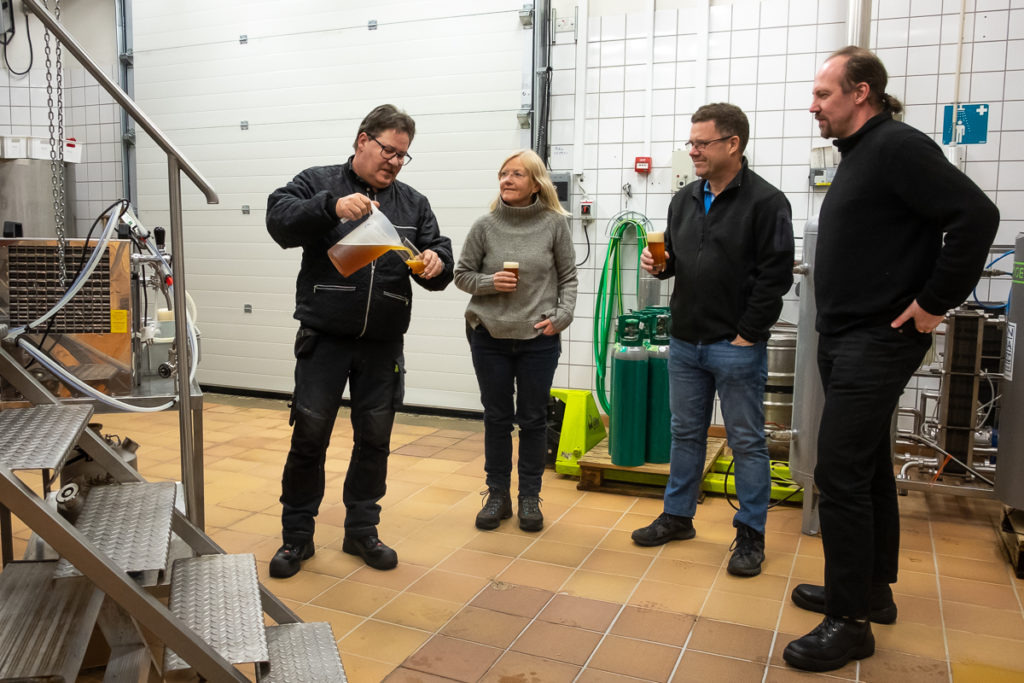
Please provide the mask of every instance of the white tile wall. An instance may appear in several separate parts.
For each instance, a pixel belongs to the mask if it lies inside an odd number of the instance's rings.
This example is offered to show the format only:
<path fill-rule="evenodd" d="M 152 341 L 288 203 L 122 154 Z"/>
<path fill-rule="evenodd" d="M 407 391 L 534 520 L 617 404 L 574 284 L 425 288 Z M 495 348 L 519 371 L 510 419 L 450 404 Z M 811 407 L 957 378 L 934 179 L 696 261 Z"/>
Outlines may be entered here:
<path fill-rule="evenodd" d="M 669 167 L 671 154 L 688 137 L 690 113 L 703 102 L 727 100 L 742 106 L 751 120 L 752 137 L 748 152 L 754 169 L 786 192 L 793 207 L 799 254 L 803 222 L 816 214 L 824 192 L 807 188 L 808 157 L 811 146 L 823 144 L 807 110 L 814 71 L 828 53 L 846 44 L 846 4 L 805 0 L 740 0 L 713 4 L 708 10 L 708 35 L 694 34 L 701 24 L 694 8 L 680 9 L 675 34 L 668 28 L 673 10 L 657 10 L 651 55 L 654 68 L 650 102 L 627 98 L 628 115 L 643 114 L 638 108 L 645 104 L 655 171 L 645 182 L 632 171 L 632 153 L 622 144 L 622 155 L 609 151 L 619 145 L 619 127 L 588 111 L 579 123 L 595 134 L 587 140 L 598 145 L 602 154 L 585 155 L 584 179 L 595 201 L 599 239 L 607 240 L 604 222 L 625 208 L 644 212 L 655 227 L 662 227 L 672 187 L 657 181 L 659 170 Z M 978 9 L 969 1 L 962 61 L 961 100 L 991 104 L 989 144 L 968 147 L 966 172 L 994 197 L 1003 212 L 1003 223 L 997 243 L 1006 244 L 1024 227 L 1024 167 L 1024 134 L 1000 130 L 1003 121 L 1024 121 L 1024 12 L 1003 2 L 979 3 Z M 873 4 L 872 45 L 891 73 L 888 91 L 906 102 L 906 122 L 941 140 L 942 106 L 951 100 L 961 2 L 936 0 L 879 0 Z M 604 42 L 619 39 L 617 31 L 609 34 L 606 27 L 619 25 L 618 17 L 602 16 L 589 37 L 588 55 L 606 55 Z M 616 82 L 587 80 L 587 94 L 597 93 L 603 101 L 615 92 Z M 676 101 L 672 103 L 661 89 L 674 62 Z M 632 200 L 610 190 L 617 178 L 632 184 Z M 593 378 L 577 365 L 579 354 L 573 354 L 571 379 Z M 598 272 L 602 262 L 592 255 L 580 271 Z M 786 300 L 787 318 L 796 320 L 795 297 Z M 555 62 L 553 68 L 571 72 L 574 65 Z M 572 327 L 567 336 L 576 341 L 577 326 Z M 607 172 L 613 163 L 621 175 Z M 577 253 L 586 253 L 581 241 Z"/>

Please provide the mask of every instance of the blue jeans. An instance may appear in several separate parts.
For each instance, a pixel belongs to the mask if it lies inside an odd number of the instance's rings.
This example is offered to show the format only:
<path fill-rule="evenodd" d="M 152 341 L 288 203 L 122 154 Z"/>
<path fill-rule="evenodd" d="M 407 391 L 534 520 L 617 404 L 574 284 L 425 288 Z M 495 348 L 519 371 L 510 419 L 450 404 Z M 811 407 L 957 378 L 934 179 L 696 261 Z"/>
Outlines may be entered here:
<path fill-rule="evenodd" d="M 704 344 L 691 344 L 673 337 L 670 341 L 669 364 L 672 445 L 669 480 L 665 490 L 664 508 L 667 513 L 692 518 L 695 514 L 706 457 L 707 431 L 713 417 L 715 391 L 719 394 L 729 445 L 733 451 L 735 486 L 740 509 L 734 517 L 734 525 L 741 523 L 763 534 L 770 495 L 770 468 L 764 428 L 763 402 L 767 373 L 767 342 L 761 342 L 748 347 L 736 346 L 727 341 Z"/>
<path fill-rule="evenodd" d="M 520 495 L 536 496 L 540 493 L 546 453 L 547 406 L 554 374 L 560 353 L 560 336 L 540 336 L 527 340 L 493 338 L 481 324 L 469 332 L 473 362 L 481 394 L 481 402 L 484 409 L 486 485 L 503 491 L 510 489 L 512 466 L 512 431 L 514 422 L 519 425 L 519 447 L 518 470 Z"/>

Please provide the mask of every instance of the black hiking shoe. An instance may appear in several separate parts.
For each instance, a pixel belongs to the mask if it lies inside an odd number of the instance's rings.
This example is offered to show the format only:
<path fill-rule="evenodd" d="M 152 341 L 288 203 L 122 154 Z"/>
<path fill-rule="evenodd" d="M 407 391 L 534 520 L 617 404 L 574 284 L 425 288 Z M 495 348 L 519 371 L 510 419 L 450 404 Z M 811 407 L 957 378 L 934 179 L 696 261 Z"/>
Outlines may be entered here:
<path fill-rule="evenodd" d="M 501 490 L 494 488 L 490 488 L 480 494 L 486 497 L 483 502 L 483 507 L 476 517 L 475 526 L 483 530 L 492 530 L 497 528 L 502 520 L 510 518 L 512 514 L 511 498 L 509 490 Z"/>
<path fill-rule="evenodd" d="M 672 540 L 686 540 L 694 538 L 696 534 L 692 522 L 692 518 L 673 515 L 664 512 L 649 525 L 633 531 L 631 537 L 634 543 L 641 546 L 658 546 Z"/>
<path fill-rule="evenodd" d="M 736 530 L 736 536 L 732 546 L 734 550 L 727 567 L 727 571 L 731 574 L 737 576 L 751 577 L 760 574 L 762 564 L 764 560 L 764 547 L 765 543 L 763 534 L 744 524 L 738 522 Z"/>
<path fill-rule="evenodd" d="M 522 530 L 532 532 L 540 531 L 543 527 L 543 515 L 540 509 L 541 498 L 535 495 L 520 495 L 518 501 L 519 505 L 518 510 L 519 525 Z"/>

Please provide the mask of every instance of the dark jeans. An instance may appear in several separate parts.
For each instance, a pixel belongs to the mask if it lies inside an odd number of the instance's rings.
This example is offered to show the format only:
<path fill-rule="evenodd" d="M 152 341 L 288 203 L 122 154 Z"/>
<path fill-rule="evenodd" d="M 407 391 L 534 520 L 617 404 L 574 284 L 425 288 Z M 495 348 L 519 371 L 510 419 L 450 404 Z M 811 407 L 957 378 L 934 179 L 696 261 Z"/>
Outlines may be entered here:
<path fill-rule="evenodd" d="M 357 339 L 344 339 L 300 329 L 295 342 L 295 390 L 290 422 L 294 428 L 282 479 L 282 533 L 284 542 L 299 544 L 313 540 L 316 516 L 325 490 L 324 464 L 331 435 L 346 383 L 350 380 L 351 420 L 353 431 L 353 447 L 343 490 L 343 501 L 346 507 L 345 531 L 352 537 L 375 535 L 381 509 L 377 502 L 385 495 L 387 466 L 394 415 L 404 396 L 404 363 L 402 340 L 386 342 Z"/>
<path fill-rule="evenodd" d="M 511 434 L 514 422 L 519 425 L 519 449 L 518 470 L 520 495 L 539 496 L 545 464 L 547 409 L 549 395 L 560 352 L 559 336 L 540 336 L 527 340 L 493 338 L 481 324 L 469 334 L 473 362 L 481 393 L 481 402 L 484 407 L 486 484 L 490 487 L 507 491 L 511 485 L 512 457 Z"/>
<path fill-rule="evenodd" d="M 818 364 L 826 395 L 818 438 L 818 456 L 814 480 L 820 492 L 819 515 L 825 560 L 825 587 L 826 613 L 835 617 L 867 618 L 872 586 L 893 583 L 898 579 L 899 513 L 892 461 L 891 420 L 905 386 L 930 346 L 931 335 L 917 333 L 912 323 L 898 330 L 885 326 L 858 329 L 839 335 L 819 335 Z"/>

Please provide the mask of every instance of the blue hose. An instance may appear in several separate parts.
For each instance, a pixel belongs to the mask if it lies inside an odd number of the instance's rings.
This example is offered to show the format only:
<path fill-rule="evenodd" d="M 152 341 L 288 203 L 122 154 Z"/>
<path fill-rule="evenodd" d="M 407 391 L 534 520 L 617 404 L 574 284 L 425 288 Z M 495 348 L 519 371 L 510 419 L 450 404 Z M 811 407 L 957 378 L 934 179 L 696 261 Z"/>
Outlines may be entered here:
<path fill-rule="evenodd" d="M 1009 295 L 1006 304 L 996 306 L 988 305 L 980 301 L 977 295 L 977 285 L 972 292 L 973 299 L 979 306 L 985 310 L 998 311 L 1009 311 Z M 1014 253 L 1014 250 L 1008 250 L 993 260 L 985 266 L 985 269 L 990 268 L 1004 258 Z"/>

